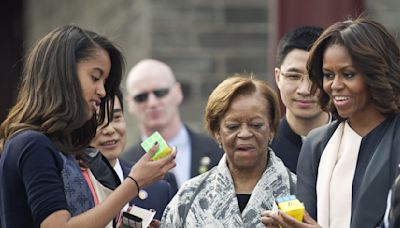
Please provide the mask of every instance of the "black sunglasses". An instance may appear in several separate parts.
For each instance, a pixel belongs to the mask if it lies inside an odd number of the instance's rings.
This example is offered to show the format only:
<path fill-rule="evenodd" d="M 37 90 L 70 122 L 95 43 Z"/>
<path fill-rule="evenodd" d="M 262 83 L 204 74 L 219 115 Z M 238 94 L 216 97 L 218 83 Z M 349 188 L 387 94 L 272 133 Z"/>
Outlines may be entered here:
<path fill-rule="evenodd" d="M 153 93 L 157 98 L 161 98 L 169 94 L 170 88 L 159 88 L 161 89 L 157 89 L 150 92 L 141 93 L 134 96 L 133 97 L 134 100 L 138 103 L 146 102 L 148 98 L 149 94 L 149 93 Z"/>

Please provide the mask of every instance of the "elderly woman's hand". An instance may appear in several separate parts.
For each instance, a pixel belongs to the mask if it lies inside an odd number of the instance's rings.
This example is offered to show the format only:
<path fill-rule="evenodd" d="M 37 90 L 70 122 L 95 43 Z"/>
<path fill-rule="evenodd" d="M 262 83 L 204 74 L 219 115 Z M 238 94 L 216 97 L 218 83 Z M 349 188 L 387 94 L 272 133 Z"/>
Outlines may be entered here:
<path fill-rule="evenodd" d="M 175 146 L 170 155 L 164 158 L 157 160 L 153 160 L 152 157 L 156 152 L 159 146 L 160 145 L 156 144 L 145 154 L 141 158 L 132 168 L 130 172 L 129 176 L 133 178 L 137 181 L 140 188 L 141 188 L 163 178 L 165 173 L 176 166 L 175 159 L 177 151 Z"/>
<path fill-rule="evenodd" d="M 277 220 L 281 219 L 277 216 L 277 212 L 276 211 L 272 211 L 268 210 L 267 211 L 263 211 L 261 214 L 261 221 L 265 226 L 267 228 L 279 228 L 279 221 Z"/>
<path fill-rule="evenodd" d="M 312 219 L 310 215 L 305 211 L 304 212 L 303 222 L 300 222 L 285 213 L 281 211 L 277 212 L 267 211 L 265 211 L 261 213 L 261 220 L 265 227 L 270 228 L 275 228 L 279 227 L 279 225 L 283 228 L 321 228 L 321 227 L 316 221 Z"/>
<path fill-rule="evenodd" d="M 148 228 L 159 228 L 161 225 L 161 221 L 156 219 L 153 219 Z"/>

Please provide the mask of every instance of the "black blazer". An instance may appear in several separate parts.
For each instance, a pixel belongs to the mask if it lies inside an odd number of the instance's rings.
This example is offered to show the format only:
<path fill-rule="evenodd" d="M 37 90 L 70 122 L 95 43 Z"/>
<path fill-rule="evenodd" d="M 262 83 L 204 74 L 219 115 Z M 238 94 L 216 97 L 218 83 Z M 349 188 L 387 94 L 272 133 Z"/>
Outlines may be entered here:
<path fill-rule="evenodd" d="M 210 162 L 203 171 L 208 171 L 213 167 L 217 165 L 223 154 L 222 148 L 221 150 L 215 141 L 209 137 L 205 135 L 194 132 L 185 126 L 188 132 L 191 143 L 191 152 L 192 150 L 191 159 L 191 178 L 203 173 L 198 169 L 203 168 L 201 163 L 202 157 L 210 157 Z M 140 145 L 140 143 L 137 143 L 127 150 L 121 154 L 120 158 L 134 162 L 138 161 L 145 153 L 144 149 Z"/>
<path fill-rule="evenodd" d="M 392 121 L 384 133 L 380 142 L 374 150 L 373 155 L 367 167 L 359 189 L 358 196 L 353 207 L 351 224 L 350 228 L 369 227 L 374 227 L 379 226 L 382 221 L 385 212 L 388 192 L 398 174 L 398 165 L 400 162 L 400 115 L 398 114 L 389 121 Z M 300 153 L 297 170 L 297 184 L 296 195 L 304 204 L 306 209 L 314 219 L 317 217 L 316 186 L 318 171 L 318 167 L 323 150 L 339 124 L 338 120 L 331 123 L 315 129 L 310 132 L 304 143 Z"/>
<path fill-rule="evenodd" d="M 155 219 L 161 220 L 162 215 L 164 211 L 170 200 L 171 200 L 175 193 L 168 182 L 164 180 L 160 180 L 142 189 L 142 190 L 146 191 L 148 195 L 146 199 L 141 199 L 138 197 L 136 197 L 129 202 L 129 205 L 135 205 L 147 209 L 154 209 L 156 212 Z M 124 177 L 125 178 L 127 177 L 133 165 L 133 163 L 119 158 L 120 165 L 121 165 Z M 171 175 L 175 178 L 171 172 L 167 175 Z"/>

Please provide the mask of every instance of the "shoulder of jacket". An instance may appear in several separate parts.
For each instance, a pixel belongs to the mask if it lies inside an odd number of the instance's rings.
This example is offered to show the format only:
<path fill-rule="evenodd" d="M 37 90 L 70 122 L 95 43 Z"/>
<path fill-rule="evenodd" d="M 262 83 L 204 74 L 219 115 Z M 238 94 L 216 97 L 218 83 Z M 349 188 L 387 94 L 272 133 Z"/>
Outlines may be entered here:
<path fill-rule="evenodd" d="M 312 129 L 307 136 L 306 139 L 327 137 L 331 138 L 330 137 L 336 129 L 340 123 L 338 120 L 335 120 L 330 123 L 326 124 L 316 128 Z"/>

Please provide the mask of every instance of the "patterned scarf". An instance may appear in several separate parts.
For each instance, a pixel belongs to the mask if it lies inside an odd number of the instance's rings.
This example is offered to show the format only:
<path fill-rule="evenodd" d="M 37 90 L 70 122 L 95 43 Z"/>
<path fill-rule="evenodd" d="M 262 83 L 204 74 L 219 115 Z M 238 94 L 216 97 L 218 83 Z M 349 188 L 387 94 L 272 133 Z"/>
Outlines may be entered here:
<path fill-rule="evenodd" d="M 63 179 L 66 198 L 71 216 L 75 216 L 80 214 L 94 207 L 95 205 L 92 195 L 91 191 L 84 178 L 79 165 L 76 160 L 72 155 L 65 155 L 60 153 L 63 160 L 63 169 L 61 175 Z"/>

